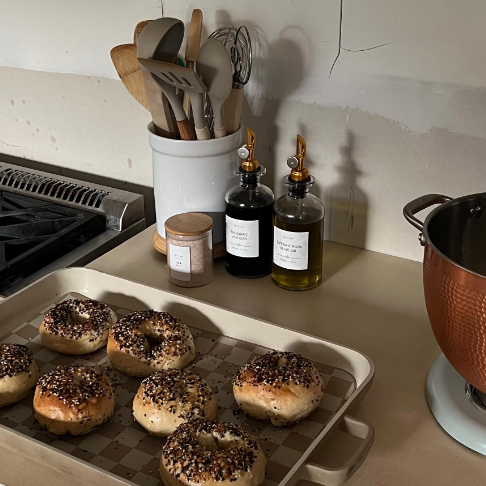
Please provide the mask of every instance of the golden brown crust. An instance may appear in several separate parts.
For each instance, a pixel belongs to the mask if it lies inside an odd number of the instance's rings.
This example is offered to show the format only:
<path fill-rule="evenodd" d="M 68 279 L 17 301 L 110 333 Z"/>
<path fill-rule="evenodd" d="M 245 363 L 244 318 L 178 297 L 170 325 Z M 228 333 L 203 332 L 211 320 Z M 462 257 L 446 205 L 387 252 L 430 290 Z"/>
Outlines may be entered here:
<path fill-rule="evenodd" d="M 141 312 L 134 312 L 122 319 L 110 330 L 107 349 L 108 356 L 114 367 L 132 376 L 148 376 L 158 370 L 167 369 L 182 368 L 191 362 L 195 356 L 194 340 L 188 328 L 182 321 L 168 313 L 150 310 Z"/>
<path fill-rule="evenodd" d="M 79 365 L 71 365 L 69 366 L 60 366 L 41 378 L 38 383 L 35 392 L 33 405 L 36 419 L 51 432 L 58 435 L 68 434 L 75 435 L 85 434 L 105 422 L 114 411 L 115 403 L 113 388 L 109 377 L 94 367 Z"/>
<path fill-rule="evenodd" d="M 18 344 L 8 343 L 0 344 L 0 407 L 14 403 L 26 396 L 35 384 L 38 378 L 39 370 L 32 353 L 26 346 Z"/>
<path fill-rule="evenodd" d="M 0 407 L 12 404 L 20 400 L 26 396 L 35 385 L 37 381 L 39 373 L 38 367 L 34 359 L 26 370 L 15 374 L 12 376 L 5 376 L 0 379 Z"/>
<path fill-rule="evenodd" d="M 90 353 L 106 345 L 109 329 L 117 320 L 116 314 L 105 304 L 91 299 L 84 300 L 70 299 L 58 304 L 48 311 L 40 326 L 39 331 L 44 345 L 55 351 L 67 354 L 83 354 Z"/>
<path fill-rule="evenodd" d="M 191 486 L 196 484 L 207 486 L 233 484 L 237 486 L 258 486 L 263 482 L 265 471 L 265 457 L 257 441 L 250 436 L 245 430 L 235 424 L 213 422 L 205 419 L 197 418 L 184 423 L 168 438 L 163 450 L 161 461 L 161 474 L 163 479 L 172 486 L 181 484 Z"/>
<path fill-rule="evenodd" d="M 133 402 L 133 413 L 135 420 L 151 433 L 162 436 L 166 436 L 172 433 L 179 425 L 188 420 L 197 417 L 202 417 L 212 420 L 216 418 L 217 410 L 217 402 L 213 392 L 207 383 L 197 374 L 191 371 L 174 369 L 175 370 L 162 370 L 143 380 Z"/>
<path fill-rule="evenodd" d="M 304 418 L 317 408 L 322 398 L 324 385 L 318 371 L 310 361 L 302 356 L 294 353 L 276 351 L 258 357 L 247 363 L 238 371 L 233 380 L 233 392 L 238 406 L 249 415 L 259 419 L 270 419 L 273 425 L 282 426 L 294 423 Z"/>

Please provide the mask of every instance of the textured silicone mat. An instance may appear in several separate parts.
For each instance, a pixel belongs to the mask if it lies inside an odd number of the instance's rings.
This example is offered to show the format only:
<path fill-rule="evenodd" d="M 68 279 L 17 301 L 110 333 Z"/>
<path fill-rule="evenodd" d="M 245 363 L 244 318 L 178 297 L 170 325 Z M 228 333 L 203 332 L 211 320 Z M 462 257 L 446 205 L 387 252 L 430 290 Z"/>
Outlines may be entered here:
<path fill-rule="evenodd" d="M 42 375 L 59 365 L 77 363 L 104 367 L 116 385 L 116 411 L 109 421 L 88 435 L 76 437 L 56 437 L 43 429 L 35 422 L 32 406 L 33 392 L 20 402 L 0 409 L 0 424 L 47 444 L 141 486 L 162 486 L 158 469 L 164 439 L 148 434 L 132 417 L 132 402 L 142 378 L 132 378 L 111 368 L 104 348 L 88 355 L 74 356 L 59 354 L 44 347 L 41 342 L 38 329 L 49 306 L 30 322 L 25 323 L 4 337 L 0 341 L 27 345 L 32 350 Z M 265 353 L 270 350 L 254 344 L 198 329 L 197 322 L 188 322 L 195 340 L 197 356 L 190 366 L 207 381 L 215 393 L 218 401 L 218 419 L 242 425 L 259 440 L 267 458 L 265 486 L 276 486 L 287 474 L 310 444 L 354 391 L 356 387 L 354 378 L 346 372 L 325 364 L 315 363 L 326 385 L 325 394 L 319 408 L 305 420 L 289 427 L 277 428 L 266 422 L 250 418 L 237 409 L 232 392 L 232 379 L 238 368 L 251 358 Z M 112 308 L 120 318 L 131 311 L 121 308 Z M 86 298 L 78 294 L 71 294 L 59 299 Z"/>

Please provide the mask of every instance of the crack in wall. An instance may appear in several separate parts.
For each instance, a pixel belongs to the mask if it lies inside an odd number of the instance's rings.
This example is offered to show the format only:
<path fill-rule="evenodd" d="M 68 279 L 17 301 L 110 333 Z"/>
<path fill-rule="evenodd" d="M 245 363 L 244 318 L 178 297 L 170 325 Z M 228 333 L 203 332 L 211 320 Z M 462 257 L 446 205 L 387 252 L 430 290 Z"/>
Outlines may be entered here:
<path fill-rule="evenodd" d="M 337 62 L 341 63 L 339 59 L 342 50 L 349 52 L 363 52 L 372 50 L 389 45 L 393 42 L 389 42 L 374 46 L 362 49 L 357 49 L 355 50 L 342 47 L 342 37 L 343 15 L 343 8 L 344 0 L 340 0 L 340 9 L 339 26 L 338 47 L 338 51 L 336 56 L 333 62 L 330 70 L 329 77 L 331 77 L 334 67 Z"/>

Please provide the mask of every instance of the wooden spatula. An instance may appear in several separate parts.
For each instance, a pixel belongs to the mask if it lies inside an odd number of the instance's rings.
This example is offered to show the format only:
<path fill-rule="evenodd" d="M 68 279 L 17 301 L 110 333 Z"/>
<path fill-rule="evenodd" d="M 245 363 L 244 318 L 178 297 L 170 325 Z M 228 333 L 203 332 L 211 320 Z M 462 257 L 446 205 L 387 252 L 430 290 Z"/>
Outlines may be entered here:
<path fill-rule="evenodd" d="M 142 74 L 137 58 L 136 46 L 133 44 L 125 44 L 114 47 L 110 53 L 112 61 L 120 79 L 130 94 L 143 106 L 149 111 L 149 104 L 143 81 Z"/>
<path fill-rule="evenodd" d="M 201 9 L 193 9 L 190 25 L 188 30 L 185 54 L 185 62 L 186 68 L 193 70 L 196 62 L 198 52 L 200 47 L 202 30 L 203 16 Z M 189 94 L 184 92 L 183 106 L 187 117 L 190 118 L 191 100 Z"/>

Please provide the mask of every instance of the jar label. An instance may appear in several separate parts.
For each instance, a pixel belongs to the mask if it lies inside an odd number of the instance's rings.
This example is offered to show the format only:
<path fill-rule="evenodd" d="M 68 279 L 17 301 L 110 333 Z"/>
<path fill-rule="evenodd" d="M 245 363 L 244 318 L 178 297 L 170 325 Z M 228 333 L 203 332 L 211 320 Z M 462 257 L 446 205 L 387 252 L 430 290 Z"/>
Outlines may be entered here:
<path fill-rule="evenodd" d="M 309 232 L 292 232 L 281 229 L 275 226 L 274 229 L 274 245 L 273 260 L 275 264 L 283 268 L 291 270 L 307 270 L 308 266 L 308 254 Z"/>
<path fill-rule="evenodd" d="M 191 256 L 189 247 L 177 246 L 169 243 L 169 260 L 170 274 L 172 278 L 177 280 L 191 282 Z"/>
<path fill-rule="evenodd" d="M 259 221 L 257 220 L 252 221 L 238 220 L 226 215 L 226 251 L 235 256 L 246 258 L 254 258 L 259 257 Z"/>

